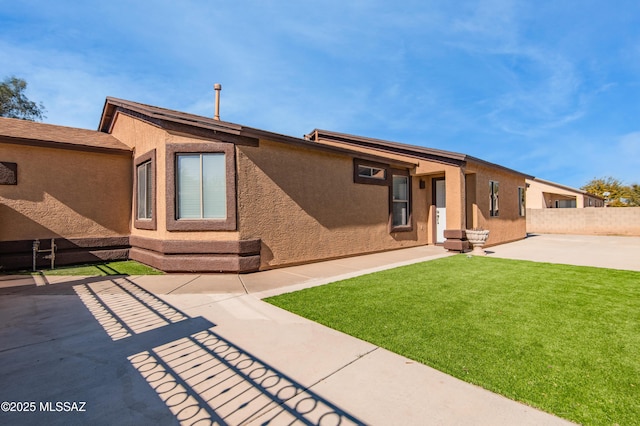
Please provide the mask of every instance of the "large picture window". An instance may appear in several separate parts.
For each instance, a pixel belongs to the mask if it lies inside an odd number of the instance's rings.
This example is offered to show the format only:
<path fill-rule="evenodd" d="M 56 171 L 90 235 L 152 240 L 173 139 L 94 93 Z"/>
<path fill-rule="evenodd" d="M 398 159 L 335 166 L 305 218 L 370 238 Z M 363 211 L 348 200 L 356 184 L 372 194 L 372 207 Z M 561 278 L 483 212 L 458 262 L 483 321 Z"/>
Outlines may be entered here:
<path fill-rule="evenodd" d="M 177 219 L 226 219 L 226 184 L 225 153 L 201 153 L 199 154 L 177 154 Z"/>
<path fill-rule="evenodd" d="M 235 149 L 233 144 L 212 141 L 203 143 L 179 143 L 166 145 L 166 207 L 166 225 L 168 231 L 233 231 L 237 229 L 235 167 Z"/>

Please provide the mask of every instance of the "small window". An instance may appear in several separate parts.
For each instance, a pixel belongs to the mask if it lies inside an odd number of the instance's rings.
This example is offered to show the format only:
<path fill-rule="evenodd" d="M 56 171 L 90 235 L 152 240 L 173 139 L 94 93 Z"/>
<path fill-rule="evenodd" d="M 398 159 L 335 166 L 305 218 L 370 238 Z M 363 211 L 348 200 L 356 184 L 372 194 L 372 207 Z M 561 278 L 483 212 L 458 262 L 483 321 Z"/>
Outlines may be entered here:
<path fill-rule="evenodd" d="M 153 216 L 153 204 L 152 200 L 153 190 L 153 178 L 151 161 L 147 161 L 137 166 L 137 220 L 151 220 Z"/>
<path fill-rule="evenodd" d="M 156 206 L 156 182 L 156 159 L 155 150 L 150 151 L 141 155 L 135 159 L 134 178 L 133 194 L 134 214 L 134 221 L 133 226 L 138 229 L 142 229 L 153 230 L 157 229 Z"/>
<path fill-rule="evenodd" d="M 358 175 L 359 177 L 375 179 L 382 180 L 386 180 L 386 170 L 382 168 L 375 167 L 363 165 L 358 165 Z"/>
<path fill-rule="evenodd" d="M 490 216 L 495 217 L 499 216 L 499 182 L 493 181 L 489 181 L 490 189 Z"/>
<path fill-rule="evenodd" d="M 525 188 L 521 187 L 518 188 L 519 210 L 519 216 L 524 217 L 526 214 L 526 195 Z"/>
<path fill-rule="evenodd" d="M 392 227 L 400 227 L 409 226 L 410 209 L 409 198 L 409 176 L 402 176 L 394 175 L 392 181 Z"/>
<path fill-rule="evenodd" d="M 177 154 L 177 219 L 223 219 L 227 218 L 226 195 L 226 184 L 225 153 L 202 153 L 198 154 Z"/>
<path fill-rule="evenodd" d="M 388 186 L 392 185 L 389 179 L 389 165 L 361 159 L 354 158 L 354 165 L 353 170 L 354 182 L 360 184 Z"/>

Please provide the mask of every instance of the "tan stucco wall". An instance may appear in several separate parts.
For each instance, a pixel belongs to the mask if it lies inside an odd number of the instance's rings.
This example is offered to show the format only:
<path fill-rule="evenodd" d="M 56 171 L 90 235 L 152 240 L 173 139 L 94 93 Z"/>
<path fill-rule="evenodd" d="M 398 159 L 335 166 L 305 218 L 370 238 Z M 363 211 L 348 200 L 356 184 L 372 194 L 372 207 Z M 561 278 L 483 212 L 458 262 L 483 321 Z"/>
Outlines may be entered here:
<path fill-rule="evenodd" d="M 166 216 L 167 212 L 166 195 L 166 184 L 167 180 L 166 167 L 166 144 L 193 143 L 204 143 L 208 141 L 196 138 L 170 134 L 164 130 L 124 114 L 117 114 L 111 134 L 121 141 L 134 149 L 134 165 L 136 159 L 154 149 L 156 150 L 156 206 L 157 230 L 139 229 L 131 226 L 131 235 L 161 240 L 216 241 L 229 241 L 238 240 L 239 232 L 221 231 L 193 232 L 175 231 L 168 231 Z M 131 220 L 133 224 L 135 212 L 132 205 L 130 212 Z"/>
<path fill-rule="evenodd" d="M 132 182 L 130 156 L 0 143 L 0 160 L 18 164 L 18 185 L 0 185 L 0 241 L 9 241 L 59 237 L 70 238 L 107 237 L 127 235 L 129 231 L 129 212 L 131 208 L 130 194 Z"/>
<path fill-rule="evenodd" d="M 549 184 L 535 179 L 527 179 L 528 186 L 526 196 L 527 208 L 536 209 L 551 208 L 555 208 L 555 201 L 560 200 L 565 200 L 576 199 L 576 208 L 595 207 L 604 207 L 604 201 L 597 198 L 581 192 L 577 190 L 574 191 L 554 185 Z"/>
<path fill-rule="evenodd" d="M 425 160 L 407 156 L 383 153 L 384 155 L 399 161 L 417 162 L 418 164 L 414 172 L 416 180 L 421 179 L 425 180 L 428 190 L 420 194 L 414 205 L 421 204 L 427 209 L 427 239 L 429 244 L 435 244 L 435 209 L 432 205 L 432 179 L 445 176 L 446 182 L 447 229 L 458 229 L 480 227 L 492 230 L 486 245 L 493 245 L 520 239 L 526 237 L 526 217 L 518 217 L 518 187 L 526 187 L 524 176 L 499 167 L 492 167 L 485 163 L 470 161 L 463 167 Z M 500 217 L 489 217 L 489 180 L 499 181 L 500 185 Z M 383 155 L 380 151 L 363 147 L 348 146 L 351 149 L 375 155 Z M 468 175 L 475 175 L 475 187 L 470 191 L 465 183 L 469 181 Z M 336 142 L 324 140 L 320 143 L 336 146 L 344 146 Z"/>
<path fill-rule="evenodd" d="M 473 224 L 467 223 L 467 228 L 477 228 L 490 229 L 490 234 L 486 245 L 493 245 L 525 238 L 526 234 L 526 217 L 519 216 L 519 205 L 518 188 L 525 188 L 525 180 L 523 176 L 497 168 L 492 168 L 476 163 L 467 165 L 467 173 L 475 173 L 475 202 L 469 202 L 470 206 L 473 210 L 467 217 L 473 218 Z M 490 217 L 490 181 L 497 181 L 499 185 L 499 217 Z"/>
<path fill-rule="evenodd" d="M 548 208 L 554 208 L 556 200 L 561 200 L 576 199 L 576 207 L 580 208 L 584 207 L 584 198 L 583 194 L 548 184 L 535 180 L 528 179 L 527 182 L 528 186 L 526 194 L 526 200 L 527 208 L 535 209 Z"/>
<path fill-rule="evenodd" d="M 262 242 L 261 262 L 263 268 L 418 245 L 426 244 L 426 207 L 424 203 L 413 203 L 414 231 L 389 234 L 388 226 L 389 210 L 388 187 L 354 183 L 352 158 L 268 141 L 260 141 L 260 147 L 237 147 L 239 228 L 242 239 L 260 238 Z M 422 192 L 418 187 L 418 181 L 415 177 L 412 181 L 414 198 Z"/>
<path fill-rule="evenodd" d="M 640 207 L 607 207 L 609 208 L 586 209 L 527 209 L 527 231 L 533 233 L 579 234 L 584 235 L 619 235 L 640 236 Z"/>

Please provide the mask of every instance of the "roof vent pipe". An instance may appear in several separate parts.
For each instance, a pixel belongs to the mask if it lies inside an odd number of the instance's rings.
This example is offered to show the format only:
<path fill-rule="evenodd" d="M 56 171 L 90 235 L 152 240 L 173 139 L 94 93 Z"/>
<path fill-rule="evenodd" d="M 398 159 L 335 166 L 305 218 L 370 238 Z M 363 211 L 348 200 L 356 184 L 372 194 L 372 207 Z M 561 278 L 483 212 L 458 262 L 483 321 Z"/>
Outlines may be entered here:
<path fill-rule="evenodd" d="M 215 96 L 215 107 L 214 120 L 220 120 L 220 116 L 219 112 L 220 108 L 220 94 L 221 88 L 222 90 L 221 84 L 217 83 L 214 84 Z"/>

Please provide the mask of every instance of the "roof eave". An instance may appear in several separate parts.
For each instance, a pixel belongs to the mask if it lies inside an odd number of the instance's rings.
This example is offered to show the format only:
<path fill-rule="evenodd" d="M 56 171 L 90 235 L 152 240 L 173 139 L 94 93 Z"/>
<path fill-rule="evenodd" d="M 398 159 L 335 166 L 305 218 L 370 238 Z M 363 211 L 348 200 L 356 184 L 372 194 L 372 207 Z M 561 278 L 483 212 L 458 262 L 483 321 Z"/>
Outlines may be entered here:
<path fill-rule="evenodd" d="M 424 159 L 441 163 L 459 166 L 464 166 L 466 162 L 467 156 L 463 154 L 428 148 L 371 138 L 323 130 L 319 129 L 315 129 L 314 131 L 304 136 L 308 139 L 318 141 L 323 138 L 350 145 L 365 147 L 388 153 L 398 154 L 420 159 Z"/>
<path fill-rule="evenodd" d="M 78 151 L 102 153 L 126 155 L 132 155 L 132 150 L 123 148 L 105 147 L 72 143 L 60 141 L 51 141 L 39 139 L 34 139 L 18 137 L 4 136 L 0 136 L 0 142 L 25 146 L 29 146 L 64 149 Z"/>

